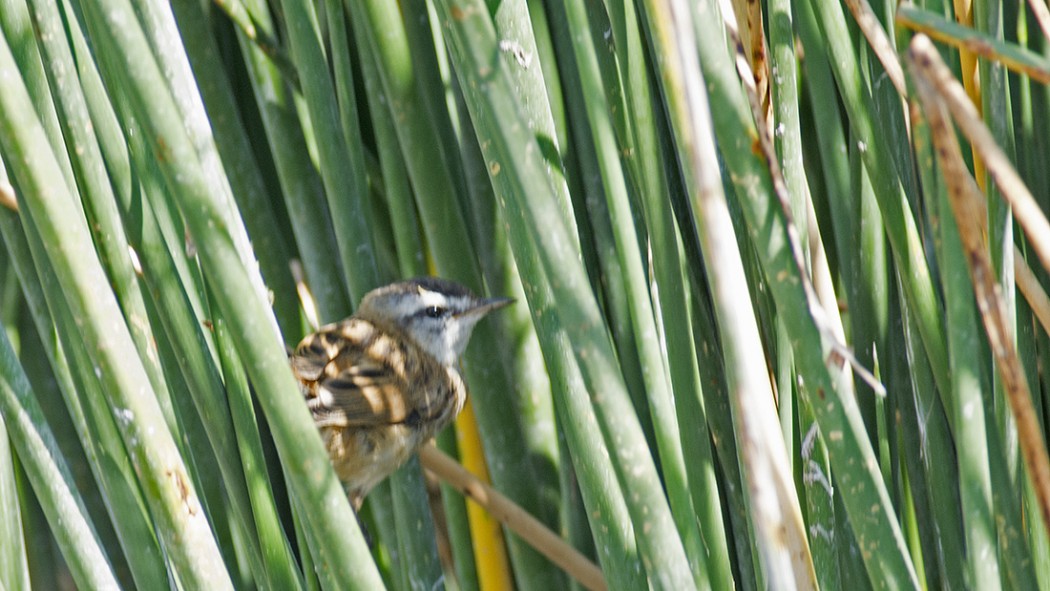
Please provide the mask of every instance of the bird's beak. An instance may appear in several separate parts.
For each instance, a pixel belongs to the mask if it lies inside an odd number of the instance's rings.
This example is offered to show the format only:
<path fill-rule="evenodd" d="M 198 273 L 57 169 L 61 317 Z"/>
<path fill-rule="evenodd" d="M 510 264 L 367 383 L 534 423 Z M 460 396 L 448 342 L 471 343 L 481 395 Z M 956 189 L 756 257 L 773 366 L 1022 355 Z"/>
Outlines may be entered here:
<path fill-rule="evenodd" d="M 489 298 L 479 300 L 476 306 L 460 314 L 460 316 L 476 316 L 480 317 L 492 311 L 510 305 L 516 301 L 512 298 Z"/>

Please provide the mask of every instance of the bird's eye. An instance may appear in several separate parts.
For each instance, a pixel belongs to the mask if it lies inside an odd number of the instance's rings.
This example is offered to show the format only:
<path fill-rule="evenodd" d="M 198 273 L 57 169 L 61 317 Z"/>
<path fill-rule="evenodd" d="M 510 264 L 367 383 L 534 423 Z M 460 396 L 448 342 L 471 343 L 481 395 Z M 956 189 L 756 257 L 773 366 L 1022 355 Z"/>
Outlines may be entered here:
<path fill-rule="evenodd" d="M 436 306 L 431 306 L 426 308 L 424 312 L 428 317 L 433 318 L 439 318 L 445 315 L 446 309 L 442 307 Z"/>

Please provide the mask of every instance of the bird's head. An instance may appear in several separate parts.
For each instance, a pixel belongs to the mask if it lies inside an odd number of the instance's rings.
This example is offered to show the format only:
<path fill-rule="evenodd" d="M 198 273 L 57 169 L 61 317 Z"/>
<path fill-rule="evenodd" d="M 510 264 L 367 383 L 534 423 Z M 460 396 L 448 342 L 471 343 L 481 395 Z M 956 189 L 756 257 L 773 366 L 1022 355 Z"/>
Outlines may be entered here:
<path fill-rule="evenodd" d="M 419 277 L 372 290 L 364 296 L 356 316 L 393 325 L 405 332 L 421 347 L 446 366 L 452 366 L 464 351 L 477 322 L 489 312 L 508 305 L 515 300 L 507 298 L 480 298 L 462 285 L 435 277 Z"/>

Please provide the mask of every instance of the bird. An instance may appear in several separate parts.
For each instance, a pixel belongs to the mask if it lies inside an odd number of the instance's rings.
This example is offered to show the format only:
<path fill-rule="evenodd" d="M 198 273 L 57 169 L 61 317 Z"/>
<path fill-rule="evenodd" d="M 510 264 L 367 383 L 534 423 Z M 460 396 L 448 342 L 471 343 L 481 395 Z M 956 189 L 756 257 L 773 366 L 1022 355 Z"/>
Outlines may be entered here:
<path fill-rule="evenodd" d="M 347 319 L 322 327 L 302 340 L 290 356 L 290 365 L 337 474 L 355 511 L 359 510 L 368 492 L 398 468 L 459 414 L 467 398 L 467 387 L 459 370 L 459 359 L 465 350 L 475 325 L 490 312 L 513 303 L 511 298 L 481 298 L 459 283 L 435 277 L 418 277 L 374 289 L 364 296 L 356 312 Z"/>

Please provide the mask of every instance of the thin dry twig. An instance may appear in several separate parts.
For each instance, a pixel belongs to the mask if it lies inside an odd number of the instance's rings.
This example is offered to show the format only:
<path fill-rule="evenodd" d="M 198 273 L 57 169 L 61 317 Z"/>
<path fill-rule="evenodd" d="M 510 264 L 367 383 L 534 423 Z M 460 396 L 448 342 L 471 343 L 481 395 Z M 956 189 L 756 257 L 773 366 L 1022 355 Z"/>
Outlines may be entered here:
<path fill-rule="evenodd" d="M 1050 12 L 1044 0 L 1028 0 L 1028 4 L 1032 11 L 1032 13 L 1046 39 L 1050 40 Z"/>
<path fill-rule="evenodd" d="M 902 97 L 907 94 L 903 70 L 895 49 L 881 23 L 867 0 L 845 0 L 846 4 L 863 34 L 879 60 L 891 82 Z"/>
<path fill-rule="evenodd" d="M 418 452 L 423 466 L 467 497 L 481 506 L 493 516 L 588 589 L 598 591 L 608 589 L 601 571 L 595 564 L 515 503 L 476 477 L 450 457 L 432 445 L 426 445 Z"/>
<path fill-rule="evenodd" d="M 947 107 L 959 128 L 983 159 L 988 172 L 1013 210 L 1014 215 L 1024 231 L 1044 268 L 1050 271 L 1050 224 L 1040 207 L 1006 155 L 996 142 L 962 87 L 941 59 L 928 38 L 924 36 L 917 36 L 913 42 L 911 51 L 917 54 L 917 59 L 925 58 L 919 66 L 921 73 Z"/>
<path fill-rule="evenodd" d="M 762 4 L 756 0 L 721 0 L 720 9 L 726 31 L 732 45 L 736 49 L 737 71 L 749 70 L 750 74 L 742 77 L 757 97 L 756 117 L 761 117 L 771 128 L 773 115 L 771 97 L 772 87 L 769 74 L 769 61 L 762 16 Z"/>
<path fill-rule="evenodd" d="M 302 263 L 297 259 L 292 259 L 289 265 L 301 303 L 306 320 L 313 330 L 317 330 L 319 326 L 319 318 L 315 300 L 307 284 Z"/>
<path fill-rule="evenodd" d="M 1015 282 L 1045 331 L 1050 334 L 1050 298 L 1029 266 L 1020 250 L 1015 245 L 1013 258 L 1014 262 Z"/>
<path fill-rule="evenodd" d="M 822 306 L 832 300 L 822 301 L 807 268 L 802 246 L 803 242 L 793 216 L 786 182 L 775 149 L 770 121 L 764 114 L 761 96 L 739 35 L 737 24 L 731 13 L 723 15 L 727 35 L 736 51 L 735 64 L 756 126 L 758 146 L 769 170 L 774 192 L 785 218 L 785 227 L 790 251 L 802 282 L 814 321 L 819 329 L 830 342 L 835 353 L 843 353 L 844 358 L 875 391 L 884 393 L 885 389 L 871 373 L 853 356 L 841 335 L 843 331 L 837 330 Z M 842 364 L 835 364 L 836 355 L 830 355 L 829 367 L 834 366 L 836 371 L 843 371 Z M 852 391 L 853 382 L 851 378 L 846 382 Z M 770 382 L 775 391 L 776 381 L 771 378 Z M 804 199 L 811 201 L 807 194 Z"/>
<path fill-rule="evenodd" d="M 1019 442 L 1027 469 L 1037 496 L 1044 525 L 1050 528 L 1050 462 L 1023 368 L 1015 348 L 1005 303 L 999 287 L 985 239 L 986 213 L 985 199 L 965 164 L 954 128 L 949 120 L 945 88 L 949 85 L 939 68 L 947 70 L 928 37 L 919 34 L 913 40 L 908 51 L 908 60 L 915 84 L 931 133 L 966 257 L 978 308 L 1017 428 Z"/>

